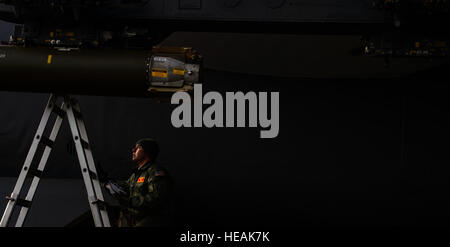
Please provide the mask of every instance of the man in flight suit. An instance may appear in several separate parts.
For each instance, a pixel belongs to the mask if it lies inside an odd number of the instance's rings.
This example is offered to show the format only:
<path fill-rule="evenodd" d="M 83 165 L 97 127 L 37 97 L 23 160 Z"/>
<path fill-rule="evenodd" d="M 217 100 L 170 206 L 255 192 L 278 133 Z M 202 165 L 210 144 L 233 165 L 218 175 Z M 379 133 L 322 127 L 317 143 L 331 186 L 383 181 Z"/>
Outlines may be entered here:
<path fill-rule="evenodd" d="M 136 163 L 137 167 L 127 181 L 118 184 L 122 192 L 113 194 L 119 201 L 122 207 L 118 222 L 118 227 L 133 227 L 156 226 L 166 226 L 170 224 L 170 204 L 173 187 L 172 180 L 166 169 L 156 164 L 155 160 L 159 152 L 159 148 L 157 142 L 152 139 L 146 138 L 138 141 L 132 151 L 132 161 Z M 108 189 L 111 189 L 111 184 Z"/>

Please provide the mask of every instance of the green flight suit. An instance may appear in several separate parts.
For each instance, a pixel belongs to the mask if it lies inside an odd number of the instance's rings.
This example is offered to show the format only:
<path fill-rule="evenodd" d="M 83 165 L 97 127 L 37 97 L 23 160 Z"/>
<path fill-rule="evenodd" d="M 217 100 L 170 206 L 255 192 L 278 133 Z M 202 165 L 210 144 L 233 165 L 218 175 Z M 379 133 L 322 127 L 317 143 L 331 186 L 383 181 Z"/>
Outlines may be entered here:
<path fill-rule="evenodd" d="M 125 208 L 121 213 L 119 217 L 119 227 L 161 226 L 167 226 L 170 222 L 170 205 L 173 188 L 173 183 L 171 178 L 166 169 L 158 165 L 149 162 L 134 171 L 134 172 L 126 182 L 121 183 L 121 187 L 125 192 L 125 196 L 121 196 L 119 199 L 119 203 Z"/>

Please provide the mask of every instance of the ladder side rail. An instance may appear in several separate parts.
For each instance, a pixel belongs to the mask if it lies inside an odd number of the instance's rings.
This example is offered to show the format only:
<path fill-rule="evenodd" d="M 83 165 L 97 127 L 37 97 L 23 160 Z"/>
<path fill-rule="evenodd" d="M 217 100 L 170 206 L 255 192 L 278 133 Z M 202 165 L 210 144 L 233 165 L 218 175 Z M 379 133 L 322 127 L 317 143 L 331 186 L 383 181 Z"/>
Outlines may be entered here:
<path fill-rule="evenodd" d="M 82 146 L 81 141 L 79 130 L 75 118 L 73 110 L 73 106 L 71 105 L 70 98 L 66 97 L 65 101 L 67 105 L 67 115 L 69 122 L 70 127 L 75 144 L 82 174 L 87 192 L 89 204 L 90 206 L 94 221 L 96 227 L 100 227 L 103 226 L 99 211 L 98 206 L 95 202 L 97 201 L 93 187 L 87 164 L 86 157 Z"/>
<path fill-rule="evenodd" d="M 64 119 L 62 116 L 57 115 L 54 125 L 49 138 L 53 142 L 54 142 L 59 132 L 62 123 Z M 29 201 L 32 201 L 40 181 L 40 177 L 34 176 L 30 187 L 27 195 L 25 199 Z M 38 166 L 38 171 L 43 172 L 49 156 L 52 149 L 50 146 L 46 146 L 42 157 Z M 27 207 L 22 207 L 18 218 L 16 223 L 16 227 L 22 227 L 26 218 L 29 208 Z M 61 110 L 65 112 L 66 108 L 64 101 L 61 106 Z M 55 104 L 53 107 L 57 107 Z"/>
<path fill-rule="evenodd" d="M 88 146 L 84 148 L 89 169 L 94 175 L 92 181 L 94 189 L 96 196 L 99 201 L 104 202 L 104 199 L 100 183 L 98 179 L 98 176 L 90 144 L 88 138 L 87 132 L 84 121 L 81 116 L 81 112 L 80 107 L 78 102 L 74 105 L 74 109 L 80 113 L 80 118 L 76 118 L 79 128 L 80 132 L 80 137 L 86 142 Z M 110 227 L 110 223 L 107 211 L 104 208 L 100 207 L 100 211 L 104 225 L 105 226 Z"/>

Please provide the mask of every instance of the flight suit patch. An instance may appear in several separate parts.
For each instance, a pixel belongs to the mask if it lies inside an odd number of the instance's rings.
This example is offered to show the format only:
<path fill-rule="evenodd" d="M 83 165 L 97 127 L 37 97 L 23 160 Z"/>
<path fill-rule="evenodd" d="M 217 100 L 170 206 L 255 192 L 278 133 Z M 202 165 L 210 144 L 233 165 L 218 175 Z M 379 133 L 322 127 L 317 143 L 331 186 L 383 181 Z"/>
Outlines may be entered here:
<path fill-rule="evenodd" d="M 137 181 L 137 183 L 143 183 L 145 179 L 145 177 L 139 177 Z"/>

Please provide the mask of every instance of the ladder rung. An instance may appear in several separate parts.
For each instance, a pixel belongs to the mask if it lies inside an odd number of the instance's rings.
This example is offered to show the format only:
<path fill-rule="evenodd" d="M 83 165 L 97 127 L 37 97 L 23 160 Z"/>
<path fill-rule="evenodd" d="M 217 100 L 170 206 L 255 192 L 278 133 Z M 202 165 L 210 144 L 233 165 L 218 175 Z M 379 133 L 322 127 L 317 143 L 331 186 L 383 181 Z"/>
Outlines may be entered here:
<path fill-rule="evenodd" d="M 21 198 L 15 200 L 17 205 L 24 207 L 29 208 L 31 207 L 31 203 L 33 202 L 23 199 L 19 199 Z"/>
<path fill-rule="evenodd" d="M 101 200 L 98 199 L 94 201 L 93 200 L 92 204 L 97 204 L 98 207 L 102 209 L 106 209 L 107 203 Z"/>
<path fill-rule="evenodd" d="M 96 173 L 92 172 L 94 171 L 89 170 L 89 174 L 92 179 L 97 179 L 97 177 Z"/>
<path fill-rule="evenodd" d="M 73 110 L 74 117 L 78 119 L 82 119 L 82 115 L 81 112 L 77 111 L 76 109 L 72 108 Z"/>
<path fill-rule="evenodd" d="M 52 109 L 52 113 L 53 112 L 59 116 L 59 117 L 64 118 L 66 114 L 66 112 L 59 107 L 58 106 L 54 106 Z"/>
<path fill-rule="evenodd" d="M 89 149 L 90 147 L 89 143 L 84 140 L 85 139 L 80 139 L 82 147 L 85 149 Z"/>
<path fill-rule="evenodd" d="M 50 140 L 48 137 L 42 136 L 40 138 L 40 143 L 44 144 L 45 145 L 50 147 L 51 148 L 53 147 L 54 141 Z"/>
<path fill-rule="evenodd" d="M 28 172 L 28 174 L 29 174 L 36 177 L 41 178 L 41 177 L 43 173 L 43 171 L 41 171 L 35 168 L 30 168 Z"/>

